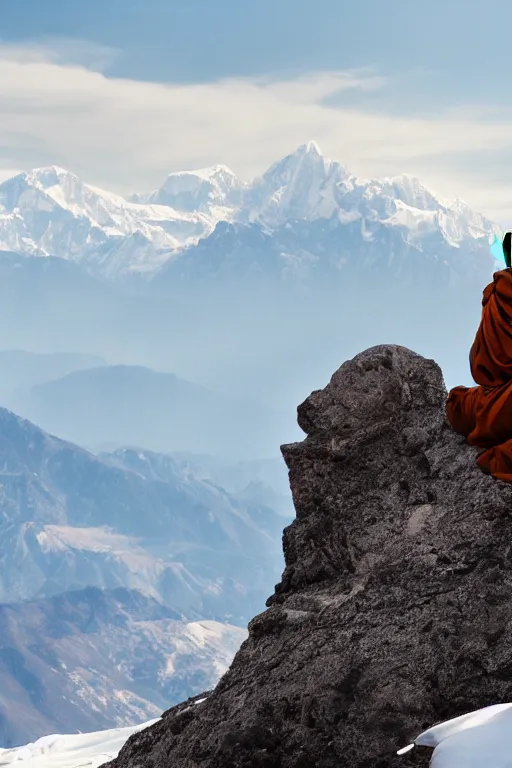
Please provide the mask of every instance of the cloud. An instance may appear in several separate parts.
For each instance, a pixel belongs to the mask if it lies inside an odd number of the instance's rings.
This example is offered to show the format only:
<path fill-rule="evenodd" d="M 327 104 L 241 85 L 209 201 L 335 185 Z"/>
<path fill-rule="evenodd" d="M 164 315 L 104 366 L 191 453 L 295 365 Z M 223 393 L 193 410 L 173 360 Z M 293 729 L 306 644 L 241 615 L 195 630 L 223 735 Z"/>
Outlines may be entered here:
<path fill-rule="evenodd" d="M 384 176 L 405 172 L 415 174 L 443 196 L 459 196 L 489 215 L 503 217 L 512 205 L 512 181 L 495 182 L 495 172 L 500 163 L 500 153 L 512 151 L 512 112 L 490 114 L 477 105 L 446 109 L 433 118 L 411 114 L 387 114 L 383 108 L 369 108 L 364 95 L 379 89 L 385 92 L 387 81 L 366 70 L 315 73 L 293 79 L 277 78 L 226 79 L 211 83 L 163 84 L 108 77 L 108 66 L 117 53 L 88 43 L 61 40 L 22 46 L 0 44 L 0 169 L 25 168 L 54 163 L 70 169 L 91 183 L 124 193 L 155 188 L 169 171 L 224 163 L 245 178 L 250 178 L 306 140 L 315 139 L 327 155 L 339 160 L 358 176 Z M 457 167 L 454 157 L 468 162 L 481 155 L 487 159 L 470 169 Z M 342 92 L 352 93 L 350 108 L 334 97 Z"/>
<path fill-rule="evenodd" d="M 111 47 L 79 38 L 57 37 L 51 37 L 47 36 L 32 40 L 28 39 L 22 45 L 14 43 L 0 43 L 0 60 L 14 60 L 19 62 L 34 63 L 48 62 L 60 65 L 79 65 L 93 71 L 106 72 L 114 62 L 120 58 L 120 51 Z"/>

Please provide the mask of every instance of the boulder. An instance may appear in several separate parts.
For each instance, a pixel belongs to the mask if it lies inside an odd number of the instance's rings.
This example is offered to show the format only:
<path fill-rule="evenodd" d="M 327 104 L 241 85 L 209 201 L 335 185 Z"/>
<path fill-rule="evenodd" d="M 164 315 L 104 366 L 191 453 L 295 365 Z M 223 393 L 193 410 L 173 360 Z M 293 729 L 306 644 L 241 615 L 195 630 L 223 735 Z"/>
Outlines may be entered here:
<path fill-rule="evenodd" d="M 298 421 L 306 436 L 302 442 L 283 446 L 297 517 L 283 534 L 286 568 L 265 610 L 249 624 L 249 636 L 215 690 L 200 703 L 170 710 L 157 725 L 132 736 L 110 768 L 392 768 L 428 765 L 432 750 L 420 747 L 400 758 L 395 753 L 432 724 L 482 707 L 512 700 L 512 487 L 483 474 L 474 461 L 477 451 L 452 431 L 445 417 L 446 392 L 440 366 L 408 349 L 393 345 L 373 347 L 344 363 L 324 389 L 313 393 L 298 409 Z"/>

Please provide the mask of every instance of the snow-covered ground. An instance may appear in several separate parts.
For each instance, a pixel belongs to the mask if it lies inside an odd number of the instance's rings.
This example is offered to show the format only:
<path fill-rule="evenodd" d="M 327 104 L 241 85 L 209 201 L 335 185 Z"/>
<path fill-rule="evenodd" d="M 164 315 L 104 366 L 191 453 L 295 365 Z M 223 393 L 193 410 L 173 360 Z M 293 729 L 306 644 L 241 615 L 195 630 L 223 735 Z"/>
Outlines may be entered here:
<path fill-rule="evenodd" d="M 0 749 L 0 766 L 20 765 L 20 768 L 74 768 L 97 768 L 116 757 L 124 744 L 131 735 L 159 721 L 153 720 L 141 725 L 97 732 L 86 734 L 62 735 L 53 735 L 42 737 L 32 744 L 12 749 Z"/>
<path fill-rule="evenodd" d="M 423 732 L 415 739 L 414 744 L 400 750 L 398 754 L 406 754 L 416 745 L 434 748 L 431 764 L 431 768 L 512 768 L 512 702 L 487 707 L 439 724 Z"/>
<path fill-rule="evenodd" d="M 400 750 L 397 754 L 407 754 L 415 745 L 435 748 L 430 764 L 431 768 L 512 768 L 512 702 L 487 707 L 439 724 L 421 733 L 411 745 Z M 0 767 L 21 764 L 31 768 L 98 768 L 116 757 L 130 736 L 156 723 L 156 719 L 140 725 L 85 734 L 45 736 L 32 744 L 12 749 L 0 749 Z M 195 704 L 201 703 L 205 699 L 198 699 Z"/>

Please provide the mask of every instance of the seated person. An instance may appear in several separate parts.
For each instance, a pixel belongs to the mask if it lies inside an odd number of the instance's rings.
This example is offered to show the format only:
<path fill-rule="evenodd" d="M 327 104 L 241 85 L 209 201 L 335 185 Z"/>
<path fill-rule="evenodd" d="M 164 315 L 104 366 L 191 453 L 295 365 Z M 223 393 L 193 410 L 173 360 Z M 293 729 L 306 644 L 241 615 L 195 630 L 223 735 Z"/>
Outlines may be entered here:
<path fill-rule="evenodd" d="M 470 365 L 473 378 L 478 385 L 470 388 L 459 386 L 450 391 L 446 407 L 447 417 L 453 428 L 467 439 L 466 443 L 486 449 L 477 457 L 477 463 L 484 472 L 506 482 L 512 482 L 512 300 L 511 233 L 507 232 L 502 243 L 506 269 L 495 272 L 492 282 L 483 291 L 481 322 L 470 352 Z"/>

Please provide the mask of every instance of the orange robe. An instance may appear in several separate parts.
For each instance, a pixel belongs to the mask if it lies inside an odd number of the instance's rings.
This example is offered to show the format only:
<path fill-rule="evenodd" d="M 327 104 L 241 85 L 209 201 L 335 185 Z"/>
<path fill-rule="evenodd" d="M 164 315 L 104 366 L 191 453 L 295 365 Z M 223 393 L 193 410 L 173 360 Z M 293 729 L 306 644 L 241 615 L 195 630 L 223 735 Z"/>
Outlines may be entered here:
<path fill-rule="evenodd" d="M 446 407 L 447 416 L 453 428 L 467 439 L 468 444 L 486 449 L 477 457 L 477 463 L 484 472 L 504 481 L 512 483 L 512 269 L 508 268 L 494 273 L 493 280 L 484 290 L 482 304 L 482 318 L 470 354 L 470 365 L 473 378 L 479 386 L 471 387 L 458 386 L 450 391 Z"/>

